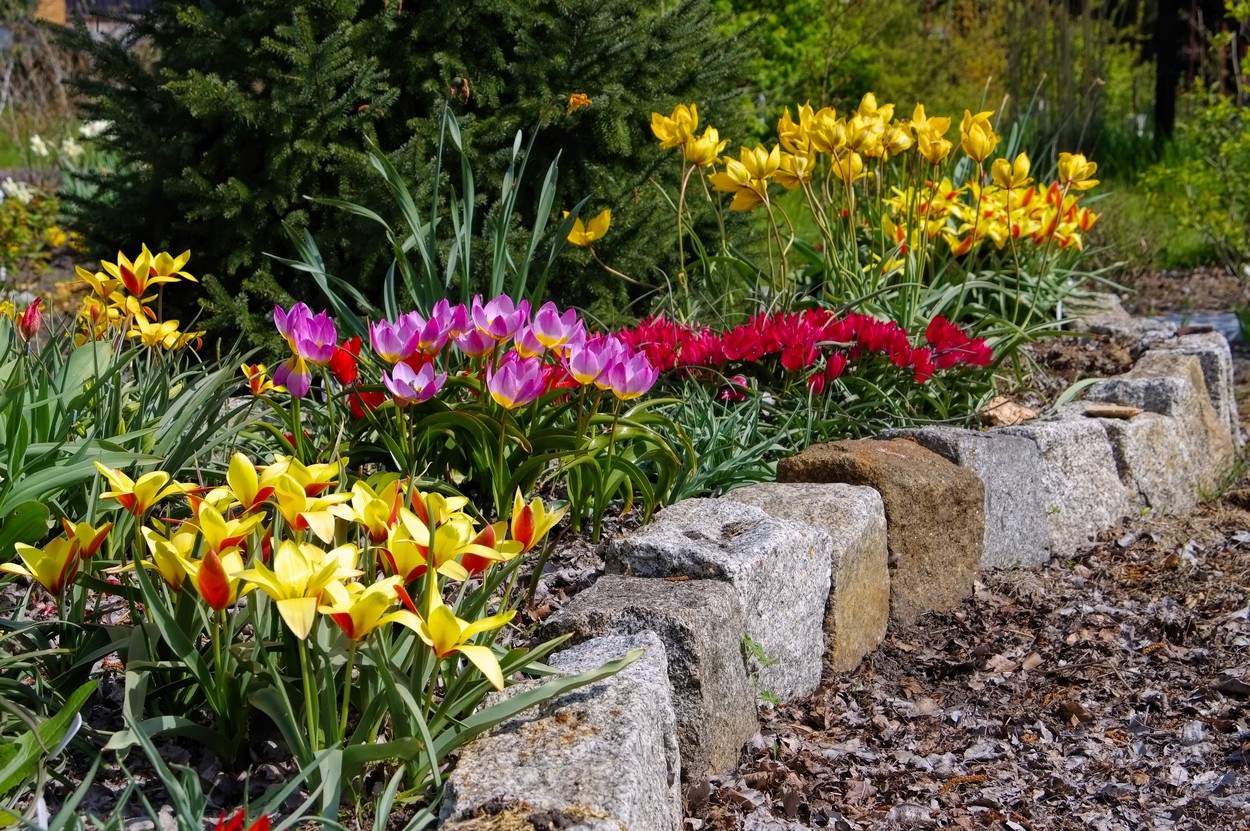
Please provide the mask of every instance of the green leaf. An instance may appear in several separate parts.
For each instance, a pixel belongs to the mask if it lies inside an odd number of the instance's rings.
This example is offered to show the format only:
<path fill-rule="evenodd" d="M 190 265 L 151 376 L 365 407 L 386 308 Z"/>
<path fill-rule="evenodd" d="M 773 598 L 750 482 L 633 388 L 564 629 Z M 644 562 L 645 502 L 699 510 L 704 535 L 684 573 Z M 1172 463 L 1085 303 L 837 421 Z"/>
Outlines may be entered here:
<path fill-rule="evenodd" d="M 43 502 L 27 501 L 16 506 L 0 525 L 0 559 L 7 559 L 13 554 L 15 543 L 36 544 L 46 534 L 49 515 L 49 509 Z"/>
<path fill-rule="evenodd" d="M 63 707 L 53 716 L 44 720 L 32 731 L 26 731 L 17 740 L 0 745 L 0 794 L 8 793 L 33 776 L 41 757 L 59 751 L 61 746 L 80 725 L 79 712 L 86 701 L 95 690 L 98 682 L 91 680 L 78 687 L 69 697 Z"/>

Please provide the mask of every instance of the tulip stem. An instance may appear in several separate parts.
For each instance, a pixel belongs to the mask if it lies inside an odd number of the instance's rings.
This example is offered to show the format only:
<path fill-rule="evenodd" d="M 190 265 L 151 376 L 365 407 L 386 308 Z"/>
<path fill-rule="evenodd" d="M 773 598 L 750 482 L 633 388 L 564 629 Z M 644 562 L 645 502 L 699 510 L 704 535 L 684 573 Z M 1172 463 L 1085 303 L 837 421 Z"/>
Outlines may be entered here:
<path fill-rule="evenodd" d="M 298 646 L 301 668 L 302 679 L 304 690 L 304 706 L 307 730 L 308 730 L 310 746 L 314 752 L 320 750 L 320 745 L 317 728 L 317 719 L 314 711 L 315 703 L 312 680 L 306 642 L 303 638 L 298 640 Z"/>
<path fill-rule="evenodd" d="M 339 723 L 339 737 L 345 737 L 348 719 L 350 696 L 352 686 L 354 663 L 357 646 L 357 642 L 353 640 L 348 652 L 344 675 L 341 712 Z"/>

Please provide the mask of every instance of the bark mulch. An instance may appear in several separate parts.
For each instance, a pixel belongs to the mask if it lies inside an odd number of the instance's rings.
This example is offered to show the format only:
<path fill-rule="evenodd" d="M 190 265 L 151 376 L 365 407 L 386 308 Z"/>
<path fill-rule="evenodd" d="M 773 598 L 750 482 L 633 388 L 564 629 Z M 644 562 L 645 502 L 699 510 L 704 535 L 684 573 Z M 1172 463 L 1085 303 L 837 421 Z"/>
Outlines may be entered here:
<path fill-rule="evenodd" d="M 931 615 L 912 627 L 895 633 L 851 675 L 831 680 L 809 699 L 764 712 L 761 731 L 733 774 L 688 789 L 686 828 L 706 831 L 893 828 L 1094 829 L 1104 831 L 1201 828 L 1205 831 L 1250 829 L 1250 476 L 1244 475 L 1219 498 L 1186 517 L 1145 517 L 1127 521 L 1083 554 L 1036 571 L 984 573 L 974 596 L 953 614 Z M 1244 359 L 1238 369 L 1243 414 L 1246 410 Z"/>

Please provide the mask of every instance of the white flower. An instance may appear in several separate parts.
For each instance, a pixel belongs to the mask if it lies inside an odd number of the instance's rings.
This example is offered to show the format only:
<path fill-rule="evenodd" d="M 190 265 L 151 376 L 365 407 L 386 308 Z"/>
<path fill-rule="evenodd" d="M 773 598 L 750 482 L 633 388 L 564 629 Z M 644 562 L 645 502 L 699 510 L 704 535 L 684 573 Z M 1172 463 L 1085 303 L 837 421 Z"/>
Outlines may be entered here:
<path fill-rule="evenodd" d="M 108 130 L 112 126 L 110 121 L 105 120 L 94 120 L 83 123 L 79 129 L 79 135 L 83 138 L 90 140 L 98 137 Z"/>
<path fill-rule="evenodd" d="M 46 157 L 50 155 L 51 151 L 47 144 L 39 134 L 33 134 L 30 138 L 30 147 L 32 152 L 36 155 L 42 157 Z"/>
<path fill-rule="evenodd" d="M 73 160 L 80 156 L 83 152 L 83 146 L 76 141 L 71 137 L 67 137 L 61 144 L 61 152 L 66 158 Z"/>
<path fill-rule="evenodd" d="M 21 204 L 26 205 L 30 203 L 35 196 L 35 192 L 30 184 L 23 182 L 18 182 L 11 178 L 7 178 L 2 182 L 0 182 L 0 188 L 5 194 L 18 200 Z"/>

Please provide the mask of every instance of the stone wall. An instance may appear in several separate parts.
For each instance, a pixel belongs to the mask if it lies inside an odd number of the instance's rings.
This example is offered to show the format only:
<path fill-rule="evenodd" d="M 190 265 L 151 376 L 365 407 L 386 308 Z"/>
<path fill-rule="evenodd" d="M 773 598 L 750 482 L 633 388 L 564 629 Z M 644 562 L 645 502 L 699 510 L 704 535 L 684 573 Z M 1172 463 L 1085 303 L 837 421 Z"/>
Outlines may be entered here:
<path fill-rule="evenodd" d="M 929 611 L 953 609 L 972 592 L 978 570 L 1035 566 L 1080 550 L 1096 534 L 1140 512 L 1181 513 L 1214 494 L 1236 463 L 1239 436 L 1229 346 L 1219 334 L 1177 334 L 1174 327 L 1131 318 L 1111 298 L 1089 321 L 1089 329 L 1132 335 L 1147 349 L 1129 373 L 1099 382 L 1055 418 L 986 431 L 941 427 L 894 431 L 883 439 L 837 442 L 808 448 L 779 464 L 778 483 L 750 486 L 720 499 L 693 499 L 662 510 L 654 522 L 610 544 L 607 574 L 544 624 L 544 635 L 571 633 L 577 645 L 551 658 L 555 669 L 573 673 L 642 646 L 647 653 L 623 672 L 518 716 L 469 745 L 452 773 L 442 814 L 448 828 L 678 829 L 683 821 L 679 788 L 731 769 L 757 728 L 756 701 L 793 699 L 811 694 L 823 676 L 850 671 L 883 640 L 888 626 L 911 623 Z"/>

